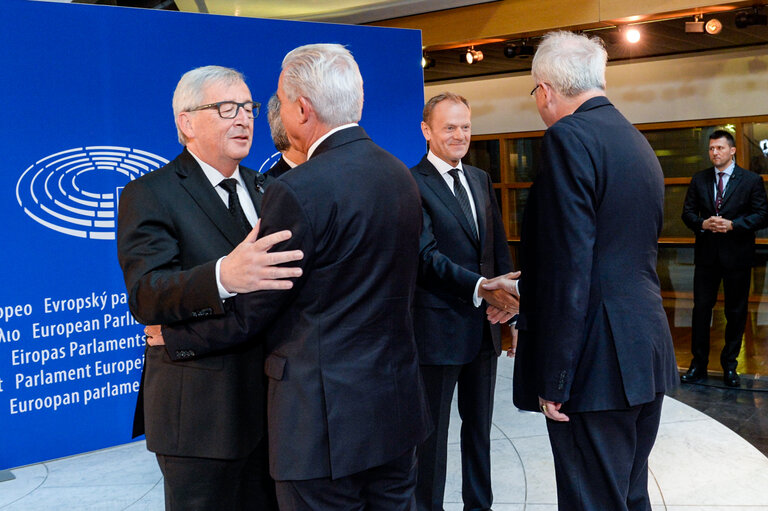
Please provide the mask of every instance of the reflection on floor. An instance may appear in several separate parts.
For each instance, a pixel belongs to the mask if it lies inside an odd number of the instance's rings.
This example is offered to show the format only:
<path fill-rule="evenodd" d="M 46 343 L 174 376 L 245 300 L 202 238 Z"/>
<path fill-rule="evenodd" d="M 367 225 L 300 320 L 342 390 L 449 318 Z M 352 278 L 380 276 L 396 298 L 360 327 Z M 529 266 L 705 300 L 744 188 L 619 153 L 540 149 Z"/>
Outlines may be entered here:
<path fill-rule="evenodd" d="M 654 511 L 768 511 L 768 458 L 735 433 L 706 415 L 679 401 L 680 395 L 665 400 L 659 437 L 651 456 L 649 488 Z M 147 452 L 143 441 L 114 448 L 12 470 L 15 480 L 0 483 L 0 511 L 96 510 L 159 511 L 163 509 L 162 480 L 153 455 Z M 556 511 L 556 498 L 552 458 L 543 417 L 539 413 L 519 412 L 512 404 L 512 359 L 500 359 L 492 437 L 492 471 L 496 511 Z M 450 435 L 448 479 L 445 498 L 447 511 L 462 510 L 459 453 L 459 419 L 454 406 Z M 733 404 L 736 416 L 746 394 L 727 394 L 741 391 L 712 389 L 705 386 L 686 386 L 677 392 L 710 407 L 709 401 Z M 765 416 L 764 408 L 755 410 Z"/>
<path fill-rule="evenodd" d="M 750 302 L 742 349 L 739 355 L 737 373 L 751 375 L 759 378 L 768 376 L 768 303 L 762 303 Z M 665 299 L 664 304 L 673 338 L 678 366 L 682 369 L 688 369 L 692 358 L 690 349 L 691 335 L 691 319 L 693 303 L 692 299 L 677 298 L 679 299 Z M 710 337 L 711 349 L 708 369 L 711 376 L 722 376 L 722 369 L 720 365 L 720 353 L 724 345 L 724 331 L 726 322 L 723 310 L 723 301 L 718 301 L 713 311 Z"/>

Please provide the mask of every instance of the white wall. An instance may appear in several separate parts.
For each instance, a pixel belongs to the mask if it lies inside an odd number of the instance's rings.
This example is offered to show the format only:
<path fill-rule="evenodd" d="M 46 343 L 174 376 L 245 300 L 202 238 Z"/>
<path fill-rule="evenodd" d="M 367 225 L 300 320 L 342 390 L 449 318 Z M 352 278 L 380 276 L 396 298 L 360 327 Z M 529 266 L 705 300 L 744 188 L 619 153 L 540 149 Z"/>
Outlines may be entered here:
<path fill-rule="evenodd" d="M 749 50 L 727 51 L 681 58 L 671 58 L 609 65 L 606 75 L 608 97 L 632 123 L 641 123 L 768 114 L 768 48 Z M 546 129 L 536 110 L 534 100 L 529 94 L 534 85 L 532 77 L 528 74 L 468 81 L 444 82 L 425 86 L 426 99 L 446 90 L 461 94 L 468 98 L 472 107 L 473 135 L 536 130 Z"/>

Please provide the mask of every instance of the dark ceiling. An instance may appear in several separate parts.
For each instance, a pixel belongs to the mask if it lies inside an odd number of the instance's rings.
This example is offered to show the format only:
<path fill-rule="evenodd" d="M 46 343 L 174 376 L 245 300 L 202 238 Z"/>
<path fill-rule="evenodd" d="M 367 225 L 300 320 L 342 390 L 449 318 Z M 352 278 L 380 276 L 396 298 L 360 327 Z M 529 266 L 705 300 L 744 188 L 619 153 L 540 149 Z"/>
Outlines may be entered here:
<path fill-rule="evenodd" d="M 722 22 L 722 31 L 716 35 L 705 33 L 685 33 L 685 21 L 693 21 L 693 17 L 663 20 L 634 25 L 642 34 L 641 40 L 635 44 L 626 43 L 619 32 L 625 28 L 614 27 L 587 31 L 590 35 L 596 35 L 605 41 L 609 61 L 622 61 L 633 59 L 689 54 L 722 49 L 758 46 L 768 47 L 768 25 L 737 28 L 734 20 L 739 13 L 753 13 L 751 9 L 707 15 L 702 18 L 705 22 L 715 17 Z M 535 37 L 526 40 L 518 39 L 475 46 L 475 50 L 482 50 L 484 59 L 471 65 L 459 61 L 466 52 L 466 47 L 435 51 L 428 51 L 427 55 L 435 60 L 435 66 L 424 70 L 425 83 L 445 80 L 530 71 L 531 57 L 506 58 L 503 49 L 509 44 L 535 46 L 539 38 Z"/>

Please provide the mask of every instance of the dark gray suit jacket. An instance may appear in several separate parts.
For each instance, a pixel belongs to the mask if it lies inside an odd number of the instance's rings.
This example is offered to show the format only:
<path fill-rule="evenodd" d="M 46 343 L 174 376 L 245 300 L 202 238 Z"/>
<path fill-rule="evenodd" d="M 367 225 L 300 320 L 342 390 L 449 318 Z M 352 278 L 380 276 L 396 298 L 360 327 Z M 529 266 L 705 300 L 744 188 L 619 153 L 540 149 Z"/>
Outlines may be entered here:
<path fill-rule="evenodd" d="M 185 149 L 177 158 L 165 166 L 129 183 L 120 195 L 117 241 L 119 261 L 124 274 L 131 312 L 139 322 L 146 324 L 182 324 L 192 319 L 211 316 L 224 310 L 215 281 L 215 264 L 218 258 L 230 252 L 245 236 L 193 157 Z M 134 425 L 134 435 L 146 434 L 148 448 L 154 452 L 169 455 L 232 459 L 247 456 L 262 437 L 264 417 L 264 392 L 261 374 L 253 369 L 262 365 L 262 346 L 253 345 L 221 351 L 213 356 L 187 361 L 172 361 L 163 347 L 147 347 Z M 266 185 L 265 177 L 241 166 L 241 173 L 258 210 L 262 194 L 256 189 L 260 182 Z M 220 331 L 217 336 L 226 336 L 226 332 Z"/>
<path fill-rule="evenodd" d="M 301 249 L 303 274 L 290 291 L 260 292 L 240 296 L 228 301 L 228 313 L 223 317 L 163 330 L 167 351 L 174 357 L 198 355 L 249 339 L 254 333 L 263 332 L 269 347 L 264 369 L 269 378 L 268 403 L 270 471 L 275 480 L 304 480 L 324 477 L 339 478 L 384 464 L 419 444 L 429 432 L 430 422 L 413 333 L 412 304 L 417 271 L 421 212 L 418 189 L 405 165 L 372 142 L 361 127 L 351 127 L 336 132 L 322 142 L 308 161 L 271 183 L 263 202 L 262 235 L 289 228 L 294 236 L 276 249 Z M 218 331 L 239 334 L 220 336 Z"/>
<path fill-rule="evenodd" d="M 662 169 L 648 141 L 603 97 L 595 97 L 582 104 L 572 115 L 564 117 L 548 129 L 543 140 L 541 169 L 530 191 L 524 215 L 521 245 L 521 263 L 519 336 L 514 373 L 514 403 L 521 409 L 538 410 L 537 396 L 563 404 L 562 412 L 621 409 L 650 401 L 677 383 L 677 370 L 670 332 L 663 306 L 656 271 L 658 237 L 662 226 L 664 187 Z"/>

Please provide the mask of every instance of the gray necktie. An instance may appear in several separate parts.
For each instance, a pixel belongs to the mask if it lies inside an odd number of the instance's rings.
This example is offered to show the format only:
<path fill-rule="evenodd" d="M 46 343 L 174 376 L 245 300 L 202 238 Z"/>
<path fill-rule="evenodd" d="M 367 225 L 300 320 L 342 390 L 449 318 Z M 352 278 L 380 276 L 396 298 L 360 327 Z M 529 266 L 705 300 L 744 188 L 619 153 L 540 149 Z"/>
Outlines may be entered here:
<path fill-rule="evenodd" d="M 467 192 L 460 180 L 458 173 L 458 169 L 454 168 L 448 172 L 454 180 L 453 192 L 461 208 L 469 223 L 470 227 L 475 239 L 479 239 L 477 229 L 473 215 Z"/>
<path fill-rule="evenodd" d="M 245 214 L 241 205 L 237 191 L 237 180 L 233 178 L 221 180 L 220 186 L 228 192 L 228 208 L 230 213 L 246 234 L 251 231 L 252 227 Z"/>

